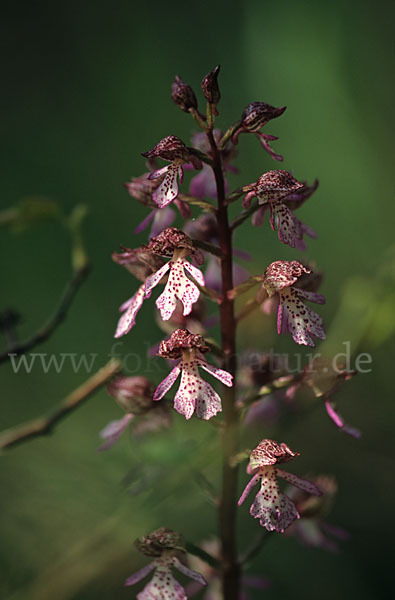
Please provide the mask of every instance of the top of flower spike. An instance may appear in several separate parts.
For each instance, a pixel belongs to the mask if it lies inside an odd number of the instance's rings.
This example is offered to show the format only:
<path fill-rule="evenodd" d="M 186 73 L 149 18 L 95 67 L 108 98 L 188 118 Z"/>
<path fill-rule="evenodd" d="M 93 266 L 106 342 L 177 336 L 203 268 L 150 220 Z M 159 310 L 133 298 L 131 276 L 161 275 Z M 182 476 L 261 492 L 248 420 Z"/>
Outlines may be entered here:
<path fill-rule="evenodd" d="M 304 273 L 311 273 L 311 270 L 310 270 L 297 261 L 275 261 L 267 267 L 264 273 L 263 286 L 270 297 L 284 288 L 289 287 L 295 283 Z"/>
<path fill-rule="evenodd" d="M 188 349 L 195 349 L 202 353 L 208 352 L 209 348 L 205 343 L 204 338 L 198 334 L 192 334 L 186 329 L 176 329 L 171 335 L 169 339 L 163 340 L 160 344 L 158 353 L 161 357 L 173 359 L 181 358 L 182 354 L 182 351 Z"/>
<path fill-rule="evenodd" d="M 284 170 L 272 170 L 265 173 L 259 177 L 254 187 L 255 194 L 259 199 L 263 199 L 267 201 L 275 201 L 281 199 L 303 187 L 303 183 L 300 182 L 288 172 Z"/>
<path fill-rule="evenodd" d="M 256 132 L 269 121 L 282 115 L 286 109 L 286 106 L 277 108 L 263 102 L 251 102 L 244 110 L 241 117 L 241 126 L 245 129 L 251 132 Z"/>
<path fill-rule="evenodd" d="M 218 76 L 220 69 L 220 65 L 218 65 L 204 77 L 201 83 L 202 90 L 205 97 L 208 102 L 212 104 L 217 104 L 221 98 L 220 91 L 218 85 Z"/>
<path fill-rule="evenodd" d="M 182 249 L 186 251 L 187 254 L 194 255 L 199 263 L 202 257 L 202 253 L 194 247 L 192 240 L 189 236 L 177 228 L 175 227 L 169 227 L 164 230 L 157 236 L 152 238 L 146 248 L 155 254 L 167 257 L 173 257 L 174 251 Z"/>
<path fill-rule="evenodd" d="M 299 453 L 293 451 L 284 443 L 279 444 L 273 440 L 267 439 L 261 441 L 255 449 L 251 452 L 249 461 L 248 470 L 250 473 L 264 466 L 279 464 L 290 461 L 295 457 L 299 455 Z"/>
<path fill-rule="evenodd" d="M 177 75 L 176 75 L 171 87 L 171 97 L 174 103 L 181 108 L 184 112 L 189 112 L 190 109 L 194 109 L 197 110 L 198 104 L 195 93 L 191 87 L 187 84 Z"/>
<path fill-rule="evenodd" d="M 161 556 L 164 551 L 171 549 L 185 551 L 185 542 L 182 535 L 167 528 L 162 527 L 149 534 L 141 537 L 135 540 L 135 545 L 140 552 L 147 556 Z"/>
<path fill-rule="evenodd" d="M 187 147 L 181 139 L 174 135 L 170 135 L 161 140 L 150 150 L 142 154 L 144 157 L 149 158 L 158 157 L 167 160 L 172 161 L 176 159 L 183 159 L 187 161 L 189 158 L 189 153 Z"/>

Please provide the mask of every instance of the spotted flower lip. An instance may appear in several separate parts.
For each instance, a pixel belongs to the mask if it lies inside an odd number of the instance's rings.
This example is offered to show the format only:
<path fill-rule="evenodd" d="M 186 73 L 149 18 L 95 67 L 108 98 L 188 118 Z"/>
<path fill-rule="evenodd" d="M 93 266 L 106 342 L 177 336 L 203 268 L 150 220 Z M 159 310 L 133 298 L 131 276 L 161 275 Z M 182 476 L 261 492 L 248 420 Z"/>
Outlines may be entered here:
<path fill-rule="evenodd" d="M 326 303 L 323 295 L 293 286 L 303 273 L 309 273 L 309 270 L 297 261 L 276 261 L 268 266 L 264 273 L 263 286 L 269 297 L 278 294 L 279 302 L 277 317 L 277 329 L 279 334 L 289 331 L 296 343 L 302 345 L 315 346 L 313 336 L 323 340 L 325 336 L 322 318 L 310 308 L 303 303 L 302 299 L 321 304 Z"/>
<path fill-rule="evenodd" d="M 154 148 L 142 155 L 147 158 L 154 158 L 158 157 L 171 163 L 164 167 L 154 171 L 149 176 L 149 180 L 155 180 L 161 177 L 161 182 L 152 195 L 153 200 L 159 208 L 163 208 L 176 199 L 179 193 L 178 178 L 181 184 L 183 180 L 183 165 L 190 162 L 197 169 L 202 169 L 202 162 L 189 150 L 181 139 L 176 136 L 172 135 L 161 140 Z"/>
<path fill-rule="evenodd" d="M 160 179 L 150 179 L 151 172 L 147 172 L 138 177 L 134 177 L 129 181 L 124 184 L 130 196 L 137 200 L 139 203 L 152 209 L 150 213 L 144 218 L 142 222 L 138 224 L 134 231 L 135 234 L 141 233 L 144 230 L 151 224 L 150 238 L 158 235 L 162 230 L 171 225 L 177 215 L 170 206 L 159 208 L 153 199 L 153 195 L 161 183 Z M 174 202 L 183 218 L 188 218 L 192 215 L 190 207 L 186 202 L 182 201 L 177 198 Z"/>
<path fill-rule="evenodd" d="M 313 192 L 317 186 L 308 188 L 285 170 L 272 170 L 260 176 L 256 183 L 245 187 L 249 190 L 243 201 L 243 207 L 247 208 L 250 204 L 252 198 L 256 197 L 259 205 L 262 205 L 254 215 L 253 224 L 258 227 L 263 221 L 266 211 L 270 208 L 270 221 L 273 231 L 277 229 L 279 238 L 283 243 L 300 250 L 306 250 L 306 245 L 303 238 L 305 234 L 312 238 L 316 238 L 316 233 L 309 227 L 300 221 L 292 212 L 291 208 L 298 208 Z"/>
<path fill-rule="evenodd" d="M 279 444 L 272 440 L 264 440 L 251 452 L 250 462 L 247 468 L 248 473 L 254 473 L 239 499 L 238 505 L 241 506 L 254 488 L 256 484 L 260 483 L 260 488 L 250 509 L 250 515 L 260 520 L 260 524 L 269 531 L 274 531 L 282 533 L 288 528 L 295 519 L 299 519 L 300 515 L 294 503 L 288 496 L 281 492 L 276 477 L 280 477 L 311 495 L 320 496 L 323 492 L 312 482 L 301 478 L 295 475 L 279 469 L 276 465 L 293 459 L 298 453 L 294 452 L 284 443 Z"/>
<path fill-rule="evenodd" d="M 162 555 L 129 577 L 125 582 L 124 586 L 132 586 L 140 581 L 154 570 L 153 578 L 137 596 L 137 600 L 187 600 L 187 596 L 184 588 L 174 577 L 172 571 L 174 568 L 184 575 L 196 581 L 203 586 L 207 585 L 205 579 L 198 573 L 185 565 L 171 551 L 165 552 Z"/>
<path fill-rule="evenodd" d="M 202 358 L 200 353 L 208 350 L 201 335 L 192 335 L 188 330 L 176 330 L 168 340 L 160 346 L 159 355 L 169 358 L 181 357 L 169 374 L 159 385 L 154 394 L 153 400 L 161 400 L 174 384 L 181 372 L 181 383 L 174 399 L 174 408 L 188 420 L 195 413 L 198 418 L 208 420 L 222 410 L 221 398 L 209 383 L 202 379 L 199 373 L 199 367 L 215 377 L 225 385 L 231 388 L 233 378 L 231 374 L 208 363 Z"/>
<path fill-rule="evenodd" d="M 172 256 L 171 260 L 147 279 L 144 285 L 145 297 L 149 297 L 153 289 L 162 279 L 168 273 L 167 283 L 163 292 L 156 301 L 156 305 L 160 312 L 162 320 L 166 321 L 170 319 L 176 308 L 178 299 L 182 304 L 184 309 L 183 315 L 185 316 L 191 313 L 193 304 L 199 300 L 200 291 L 196 284 L 187 277 L 186 270 L 200 286 L 205 286 L 204 277 L 200 270 L 184 258 L 188 254 L 192 254 L 199 263 L 202 254 L 194 248 L 192 241 L 186 234 L 175 228 L 168 228 L 158 236 L 152 239 L 148 247 L 155 253 L 165 256 Z"/>

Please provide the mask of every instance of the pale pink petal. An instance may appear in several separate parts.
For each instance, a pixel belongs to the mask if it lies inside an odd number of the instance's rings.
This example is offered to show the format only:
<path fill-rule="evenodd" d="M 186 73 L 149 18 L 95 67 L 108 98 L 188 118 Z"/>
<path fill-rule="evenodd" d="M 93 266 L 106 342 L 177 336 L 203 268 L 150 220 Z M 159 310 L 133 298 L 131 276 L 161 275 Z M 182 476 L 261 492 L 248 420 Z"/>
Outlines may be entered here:
<path fill-rule="evenodd" d="M 132 575 L 126 580 L 124 585 L 126 586 L 130 586 L 135 584 L 142 580 L 145 577 L 154 569 L 156 565 L 155 562 L 151 562 L 138 571 Z"/>
<path fill-rule="evenodd" d="M 295 342 L 302 345 L 315 346 L 313 336 L 321 339 L 325 339 L 325 333 L 322 325 L 323 321 L 321 317 L 311 309 L 303 304 L 302 300 L 298 297 L 298 292 L 292 288 L 283 288 L 280 292 L 280 302 L 279 315 L 281 310 L 287 313 L 287 327 Z M 284 327 L 283 323 L 278 322 L 278 331 L 280 326 Z"/>
<path fill-rule="evenodd" d="M 288 207 L 283 202 L 279 201 L 271 204 L 271 223 L 273 231 L 277 227 L 279 240 L 286 244 L 287 244 L 294 248 L 296 247 L 298 241 L 303 241 L 303 229 L 302 224 Z"/>
<path fill-rule="evenodd" d="M 145 297 L 148 298 L 151 294 L 152 289 L 157 285 L 166 273 L 170 268 L 170 263 L 166 263 L 166 264 L 162 266 L 159 270 L 149 277 L 146 280 L 144 285 L 145 289 Z"/>
<path fill-rule="evenodd" d="M 249 276 L 249 272 L 246 269 L 235 262 L 233 262 L 233 285 L 236 287 L 247 280 Z"/>
<path fill-rule="evenodd" d="M 189 315 L 192 310 L 192 305 L 199 299 L 200 292 L 196 285 L 186 276 L 184 269 L 186 261 L 182 259 L 178 259 L 175 263 L 170 262 L 171 268 L 167 283 L 164 291 L 155 303 L 160 311 L 162 320 L 166 321 L 170 319 L 176 307 L 176 302 L 178 298 L 184 306 L 183 316 Z"/>
<path fill-rule="evenodd" d="M 137 595 L 137 600 L 187 600 L 187 596 L 184 589 L 178 581 L 172 575 L 170 567 L 166 565 L 159 565 L 156 570 L 152 580 L 147 585 L 142 592 Z"/>
<path fill-rule="evenodd" d="M 144 284 L 138 290 L 134 296 L 124 304 L 121 308 L 127 307 L 124 313 L 119 320 L 118 323 L 114 338 L 118 338 L 128 333 L 132 328 L 135 324 L 135 319 L 138 312 L 142 305 L 144 300 L 145 293 Z"/>
<path fill-rule="evenodd" d="M 315 484 L 310 481 L 300 477 L 296 475 L 282 470 L 283 469 L 276 468 L 276 472 L 277 476 L 282 478 L 291 484 L 308 493 L 315 496 L 321 496 L 322 492 Z"/>
<path fill-rule="evenodd" d="M 154 210 L 155 214 L 153 222 L 150 233 L 150 238 L 155 237 L 161 233 L 165 229 L 171 225 L 175 218 L 176 214 L 171 207 L 164 207 L 166 208 Z"/>
<path fill-rule="evenodd" d="M 204 586 L 208 585 L 206 581 L 201 574 L 189 568 L 183 564 L 182 564 L 180 560 L 175 557 L 174 556 L 173 561 L 174 567 L 179 571 L 188 577 L 196 581 L 203 586 Z"/>
<path fill-rule="evenodd" d="M 205 284 L 205 280 L 203 274 L 199 269 L 192 265 L 189 261 L 185 260 L 183 263 L 184 269 L 188 271 L 197 282 L 199 285 L 204 286 Z"/>
<path fill-rule="evenodd" d="M 264 220 L 266 214 L 269 207 L 268 204 L 267 204 L 258 208 L 255 212 L 252 217 L 252 225 L 256 227 L 261 226 Z"/>
<path fill-rule="evenodd" d="M 168 166 L 163 180 L 152 196 L 153 199 L 159 208 L 163 208 L 177 198 L 179 191 L 177 179 L 178 176 L 182 182 L 182 168 L 177 164 L 172 163 Z"/>
<path fill-rule="evenodd" d="M 169 169 L 170 165 L 167 165 L 163 167 L 150 173 L 148 177 L 149 180 L 154 180 L 159 178 L 165 175 Z"/>
<path fill-rule="evenodd" d="M 256 473 L 251 479 L 246 486 L 238 502 L 238 506 L 241 506 L 244 502 L 260 479 L 260 473 Z"/>
<path fill-rule="evenodd" d="M 215 377 L 225 385 L 229 387 L 232 387 L 233 376 L 228 372 L 212 365 L 208 363 L 201 359 L 198 360 L 198 365 L 206 371 Z"/>
<path fill-rule="evenodd" d="M 154 219 L 156 212 L 156 210 L 152 210 L 148 215 L 143 221 L 141 221 L 139 225 L 135 228 L 133 232 L 134 234 L 138 234 L 148 227 L 149 223 Z"/>
<path fill-rule="evenodd" d="M 262 479 L 261 488 L 256 497 L 250 509 L 250 514 L 254 517 L 260 519 L 260 524 L 269 531 L 274 531 L 282 533 L 296 518 L 301 518 L 293 502 L 284 494 L 280 492 L 277 482 L 275 469 L 270 467 L 261 471 Z"/>
<path fill-rule="evenodd" d="M 283 161 L 283 156 L 276 153 L 271 147 L 269 143 L 269 141 L 273 141 L 278 139 L 278 137 L 272 135 L 256 133 L 256 135 L 258 138 L 262 146 L 270 155 L 273 159 L 274 160 Z"/>
<path fill-rule="evenodd" d="M 173 314 L 176 308 L 177 304 L 177 297 L 173 291 L 171 274 L 172 276 L 172 272 L 171 270 L 168 281 L 162 294 L 158 297 L 156 301 L 156 306 L 160 312 L 161 318 L 164 322 L 165 321 L 169 320 Z"/>
<path fill-rule="evenodd" d="M 192 196 L 203 199 L 206 197 L 213 198 L 217 198 L 217 190 L 216 183 L 213 171 L 208 165 L 204 165 L 202 170 L 190 180 L 189 192 Z"/>
<path fill-rule="evenodd" d="M 210 255 L 207 262 L 207 267 L 205 273 L 205 278 L 206 284 L 210 289 L 220 293 L 222 286 L 221 273 L 220 262 L 218 258 L 214 256 Z"/>
<path fill-rule="evenodd" d="M 102 445 L 97 448 L 98 451 L 102 451 L 106 450 L 112 446 L 120 437 L 128 425 L 134 417 L 134 414 L 128 413 L 121 420 L 112 421 L 102 430 L 101 430 L 99 434 L 102 439 L 106 440 Z"/>
<path fill-rule="evenodd" d="M 268 580 L 264 577 L 256 575 L 244 575 L 243 574 L 242 579 L 243 584 L 256 589 L 263 590 L 267 589 L 270 585 Z"/>
<path fill-rule="evenodd" d="M 172 370 L 169 374 L 158 386 L 155 391 L 153 398 L 154 401 L 160 401 L 170 389 L 178 377 L 181 370 L 180 362 Z"/>
<path fill-rule="evenodd" d="M 198 390 L 196 401 L 196 416 L 201 419 L 208 420 L 216 415 L 222 411 L 222 405 L 220 396 L 218 394 L 208 382 L 201 380 L 201 389 Z"/>
<path fill-rule="evenodd" d="M 318 304 L 325 304 L 325 297 L 321 294 L 310 291 L 305 290 L 295 287 L 294 286 L 294 290 L 297 291 L 298 296 L 303 298 L 309 301 L 314 302 Z"/>
<path fill-rule="evenodd" d="M 196 416 L 201 419 L 208 420 L 222 410 L 221 399 L 212 386 L 201 378 L 198 371 L 198 361 L 182 362 L 182 376 L 180 385 L 174 400 L 174 408 L 188 419 L 190 419 L 196 409 Z"/>

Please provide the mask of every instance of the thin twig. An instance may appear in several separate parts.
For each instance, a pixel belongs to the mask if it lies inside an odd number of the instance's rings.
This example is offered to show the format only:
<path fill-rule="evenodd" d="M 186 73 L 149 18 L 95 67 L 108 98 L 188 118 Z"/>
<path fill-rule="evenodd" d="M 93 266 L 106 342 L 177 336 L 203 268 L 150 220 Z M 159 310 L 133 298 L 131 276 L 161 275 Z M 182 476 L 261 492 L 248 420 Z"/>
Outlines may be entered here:
<path fill-rule="evenodd" d="M 120 360 L 112 359 L 102 368 L 63 400 L 49 415 L 41 417 L 16 427 L 4 431 L 0 433 L 0 450 L 4 450 L 33 438 L 51 433 L 56 424 L 79 406 L 110 379 L 115 374 L 120 370 L 121 364 Z"/>
<path fill-rule="evenodd" d="M 9 347 L 7 350 L 0 354 L 0 363 L 9 359 L 11 355 L 21 354 L 25 353 L 48 339 L 64 319 L 73 300 L 81 285 L 86 278 L 90 270 L 89 265 L 85 265 L 75 272 L 73 277 L 67 285 L 57 309 L 47 322 L 30 338 Z"/>
<path fill-rule="evenodd" d="M 240 225 L 249 217 L 253 215 L 262 205 L 261 205 L 256 202 L 255 201 L 249 208 L 242 211 L 233 221 L 230 226 L 233 232 L 239 225 Z"/>
<path fill-rule="evenodd" d="M 196 239 L 192 240 L 194 246 L 204 251 L 216 256 L 220 258 L 222 258 L 223 255 L 221 249 L 217 246 L 213 244 Z"/>
<path fill-rule="evenodd" d="M 186 542 L 186 548 L 187 552 L 193 555 L 198 557 L 209 565 L 217 569 L 220 569 L 220 564 L 219 560 L 214 557 L 198 546 L 190 542 Z"/>

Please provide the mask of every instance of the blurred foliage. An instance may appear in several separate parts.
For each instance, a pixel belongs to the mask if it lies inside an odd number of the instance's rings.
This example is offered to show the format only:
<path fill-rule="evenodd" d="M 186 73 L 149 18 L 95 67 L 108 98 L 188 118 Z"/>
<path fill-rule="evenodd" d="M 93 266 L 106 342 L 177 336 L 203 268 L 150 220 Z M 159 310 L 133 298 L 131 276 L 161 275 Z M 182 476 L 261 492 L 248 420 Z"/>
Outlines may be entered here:
<path fill-rule="evenodd" d="M 352 535 L 339 556 L 299 547 L 296 540 L 273 536 L 250 568 L 273 581 L 265 598 L 384 598 L 392 588 L 390 560 L 392 540 L 389 521 L 394 501 L 392 439 L 393 435 L 394 267 L 392 244 L 394 217 L 392 167 L 394 83 L 388 74 L 393 72 L 393 3 L 382 1 L 285 2 L 269 5 L 256 0 L 245 3 L 223 1 L 187 7 L 178 0 L 170 4 L 70 0 L 66 3 L 9 3 L 0 27 L 8 58 L 3 74 L 2 115 L 2 164 L 4 171 L 0 223 L 9 223 L 18 211 L 20 236 L 4 226 L 0 231 L 0 266 L 7 283 L 2 286 L 1 307 L 12 307 L 24 316 L 18 331 L 23 338 L 48 316 L 62 291 L 69 268 L 69 247 L 57 220 L 58 206 L 69 216 L 76 205 L 87 205 L 90 217 L 84 227 L 84 240 L 94 268 L 92 277 L 76 299 L 66 322 L 39 352 L 95 354 L 97 368 L 113 353 L 124 354 L 129 374 L 141 373 L 158 383 L 166 368 L 158 359 L 145 359 L 147 349 L 162 338 L 148 302 L 140 312 L 134 333 L 113 344 L 118 305 L 136 289 L 136 282 L 109 259 L 120 243 L 130 247 L 146 241 L 144 234 L 133 237 L 133 228 L 147 213 L 123 189 L 121 183 L 145 170 L 141 154 L 166 135 L 175 133 L 187 141 L 195 128 L 192 120 L 173 105 L 169 97 L 171 81 L 176 73 L 198 90 L 201 77 L 217 64 L 221 64 L 220 126 L 235 121 L 247 103 L 255 99 L 289 107 L 284 116 L 267 127 L 267 132 L 280 136 L 274 147 L 285 156 L 284 168 L 311 182 L 318 176 L 321 186 L 299 215 L 319 233 L 319 240 L 309 242 L 306 259 L 315 259 L 325 274 L 323 290 L 328 300 L 323 312 L 330 335 L 323 346 L 329 354 L 344 351 L 343 341 L 350 340 L 352 353 L 367 352 L 372 355 L 372 371 L 353 380 L 338 393 L 343 415 L 364 432 L 360 441 L 337 432 L 321 405 L 288 423 L 251 428 L 240 447 L 253 447 L 263 436 L 274 437 L 302 453 L 295 464 L 296 473 L 334 473 L 340 490 L 329 520 L 346 528 Z M 106 454 L 97 454 L 98 432 L 109 421 L 122 415 L 103 390 L 60 426 L 54 436 L 31 442 L 1 456 L 1 560 L 0 597 L 11 600 L 82 600 L 133 597 L 134 590 L 122 589 L 123 580 L 143 562 L 131 546 L 134 538 L 162 525 L 181 531 L 189 541 L 197 544 L 216 530 L 212 498 L 218 488 L 219 461 L 215 427 L 195 421 L 187 423 L 176 415 L 173 430 L 138 440 L 124 439 Z M 67 364 L 61 371 L 13 373 L 10 365 L 2 365 L 0 427 L 6 428 L 43 413 L 88 376 Z M 252 271 L 259 273 L 271 260 L 297 258 L 295 252 L 281 245 L 267 223 L 255 231 L 247 221 L 236 234 L 236 244 L 253 255 Z M 276 338 L 273 320 L 256 312 L 242 323 L 240 341 L 245 347 L 299 353 L 290 340 Z M 278 167 L 263 152 L 254 136 L 242 136 L 238 147 L 240 176 L 231 176 L 234 187 L 254 181 L 265 170 Z M 243 509 L 240 513 L 240 543 L 243 550 L 255 536 L 257 525 Z M 69 223 L 75 225 L 75 261 L 84 259 L 78 225 L 85 209 L 76 209 Z M 232 214 L 240 212 L 240 202 L 233 203 Z M 247 480 L 242 471 L 240 486 Z"/>

